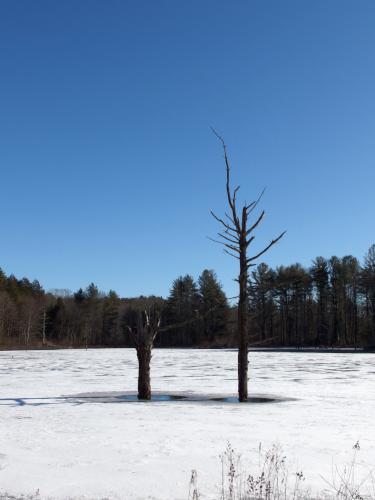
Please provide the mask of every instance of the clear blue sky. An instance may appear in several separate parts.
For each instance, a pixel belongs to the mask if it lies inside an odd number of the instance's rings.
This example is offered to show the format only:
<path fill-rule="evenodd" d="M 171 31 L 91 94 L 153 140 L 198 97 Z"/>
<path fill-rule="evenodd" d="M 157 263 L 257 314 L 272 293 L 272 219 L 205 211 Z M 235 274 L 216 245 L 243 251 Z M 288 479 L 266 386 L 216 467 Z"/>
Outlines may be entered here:
<path fill-rule="evenodd" d="M 242 199 L 253 200 L 264 186 L 268 187 L 262 203 L 268 214 L 255 242 L 254 251 L 283 229 L 289 230 L 283 241 L 263 259 L 272 266 L 297 262 L 308 265 L 314 257 L 351 254 L 361 258 L 375 239 L 375 2 L 371 0 L 305 0 L 187 1 L 3 0 L 0 4 L 0 154 L 1 185 L 0 204 L 0 265 L 6 272 L 38 279 L 46 289 L 54 287 L 76 289 L 93 281 L 105 292 L 112 288 L 124 296 L 152 293 L 166 295 L 173 279 L 188 272 L 196 276 L 205 268 L 215 268 L 228 294 L 235 295 L 236 262 L 208 239 L 219 228 L 208 211 L 225 211 L 224 168 L 221 147 L 209 129 L 212 124 L 226 138 L 233 167 L 233 181 L 241 184 Z"/>

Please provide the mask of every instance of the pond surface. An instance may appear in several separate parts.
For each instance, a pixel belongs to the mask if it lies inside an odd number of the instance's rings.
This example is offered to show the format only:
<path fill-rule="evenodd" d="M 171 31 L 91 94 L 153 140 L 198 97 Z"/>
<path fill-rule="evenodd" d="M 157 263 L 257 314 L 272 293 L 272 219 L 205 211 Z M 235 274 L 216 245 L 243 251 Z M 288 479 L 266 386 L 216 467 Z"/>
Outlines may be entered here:
<path fill-rule="evenodd" d="M 191 470 L 197 469 L 204 498 L 214 498 L 222 471 L 219 457 L 229 440 L 251 467 L 258 463 L 259 443 L 264 450 L 279 442 L 292 466 L 303 470 L 308 484 L 319 489 L 322 485 L 321 475 L 330 478 L 332 463 L 339 464 L 350 461 L 355 442 L 360 442 L 360 460 L 372 466 L 375 462 L 375 354 L 366 353 L 251 352 L 249 392 L 255 404 L 242 405 L 235 402 L 237 379 L 236 351 L 229 350 L 154 350 L 152 362 L 152 384 L 155 399 L 150 403 L 136 401 L 137 365 L 135 351 L 130 349 L 96 349 L 98 350 L 16 351 L 0 352 L 0 490 L 17 493 L 32 493 L 39 489 L 42 496 L 65 497 L 147 499 L 161 500 L 186 498 Z"/>

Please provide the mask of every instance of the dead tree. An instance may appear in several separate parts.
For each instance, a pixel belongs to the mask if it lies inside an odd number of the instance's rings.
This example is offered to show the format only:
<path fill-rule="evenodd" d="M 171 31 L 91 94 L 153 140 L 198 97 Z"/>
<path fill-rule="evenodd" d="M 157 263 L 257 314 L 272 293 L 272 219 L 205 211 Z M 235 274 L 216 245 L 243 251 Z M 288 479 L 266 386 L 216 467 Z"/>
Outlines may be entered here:
<path fill-rule="evenodd" d="M 137 353 L 138 363 L 138 400 L 151 400 L 151 389 L 150 366 L 152 354 L 152 350 L 155 339 L 159 331 L 161 319 L 160 315 L 156 312 L 155 308 L 150 308 L 142 313 L 138 311 L 136 325 L 135 327 L 127 326 L 128 330 L 132 338 Z"/>
<path fill-rule="evenodd" d="M 220 243 L 226 247 L 224 251 L 239 261 L 239 274 L 236 280 L 239 284 L 238 309 L 238 393 L 240 402 L 246 402 L 248 398 L 248 329 L 247 314 L 248 298 L 247 293 L 249 274 L 249 268 L 257 264 L 253 262 L 266 252 L 281 239 L 285 232 L 281 233 L 278 237 L 274 239 L 261 251 L 248 258 L 248 248 L 255 238 L 254 233 L 255 230 L 261 222 L 265 214 L 264 209 L 250 224 L 249 219 L 251 214 L 257 206 L 263 194 L 264 190 L 257 200 L 247 204 L 245 203 L 239 211 L 236 198 L 240 185 L 232 190 L 230 186 L 230 166 L 227 154 L 227 149 L 223 139 L 214 129 L 213 131 L 221 142 L 223 148 L 226 167 L 226 192 L 229 209 L 224 218 L 220 218 L 211 211 L 214 218 L 223 226 L 223 230 L 217 235 L 222 239 L 213 241 Z"/>

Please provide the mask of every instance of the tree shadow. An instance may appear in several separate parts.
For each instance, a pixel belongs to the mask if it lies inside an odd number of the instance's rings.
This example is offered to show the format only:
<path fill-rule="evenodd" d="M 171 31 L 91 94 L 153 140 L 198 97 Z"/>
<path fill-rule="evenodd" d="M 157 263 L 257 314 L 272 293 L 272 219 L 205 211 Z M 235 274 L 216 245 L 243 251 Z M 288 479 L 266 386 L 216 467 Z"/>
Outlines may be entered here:
<path fill-rule="evenodd" d="M 0 398 L 0 406 L 11 406 L 15 407 L 34 406 L 41 406 L 63 404 L 68 404 L 72 405 L 93 404 L 141 403 L 145 404 L 160 403 L 189 403 L 209 405 L 212 404 L 226 404 L 243 406 L 249 404 L 281 403 L 282 402 L 293 401 L 296 399 L 270 395 L 258 394 L 249 397 L 247 402 L 239 404 L 237 396 L 230 394 L 198 394 L 186 392 L 154 392 L 150 401 L 139 400 L 136 392 L 112 392 L 103 392 L 81 393 L 74 395 L 67 395 L 51 397 L 28 397 L 6 398 Z"/>

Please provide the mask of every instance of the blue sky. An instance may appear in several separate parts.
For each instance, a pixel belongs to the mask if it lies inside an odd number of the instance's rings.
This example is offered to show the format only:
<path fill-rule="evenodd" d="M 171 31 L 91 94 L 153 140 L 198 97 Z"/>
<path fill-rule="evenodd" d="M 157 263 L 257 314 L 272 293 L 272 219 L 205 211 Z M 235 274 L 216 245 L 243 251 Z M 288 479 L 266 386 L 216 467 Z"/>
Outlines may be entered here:
<path fill-rule="evenodd" d="M 209 210 L 225 211 L 224 166 L 220 145 L 209 129 L 213 125 L 226 138 L 233 171 L 233 182 L 241 184 L 240 200 L 253 200 L 266 185 L 263 203 L 267 215 L 254 243 L 254 252 L 285 228 L 288 234 L 264 259 L 271 266 L 299 262 L 308 266 L 314 257 L 351 254 L 361 258 L 375 239 L 375 3 L 371 0 L 331 0 L 161 1 L 112 1 L 3 0 L 0 5 L 0 225 L 1 229 L 0 266 L 8 273 L 39 279 L 45 288 L 77 288 L 93 281 L 105 292 L 112 288 L 124 296 L 152 293 L 166 295 L 173 279 L 186 272 L 196 276 L 205 268 L 214 268 L 229 295 L 235 295 L 236 262 L 206 238 L 219 229 Z"/>

